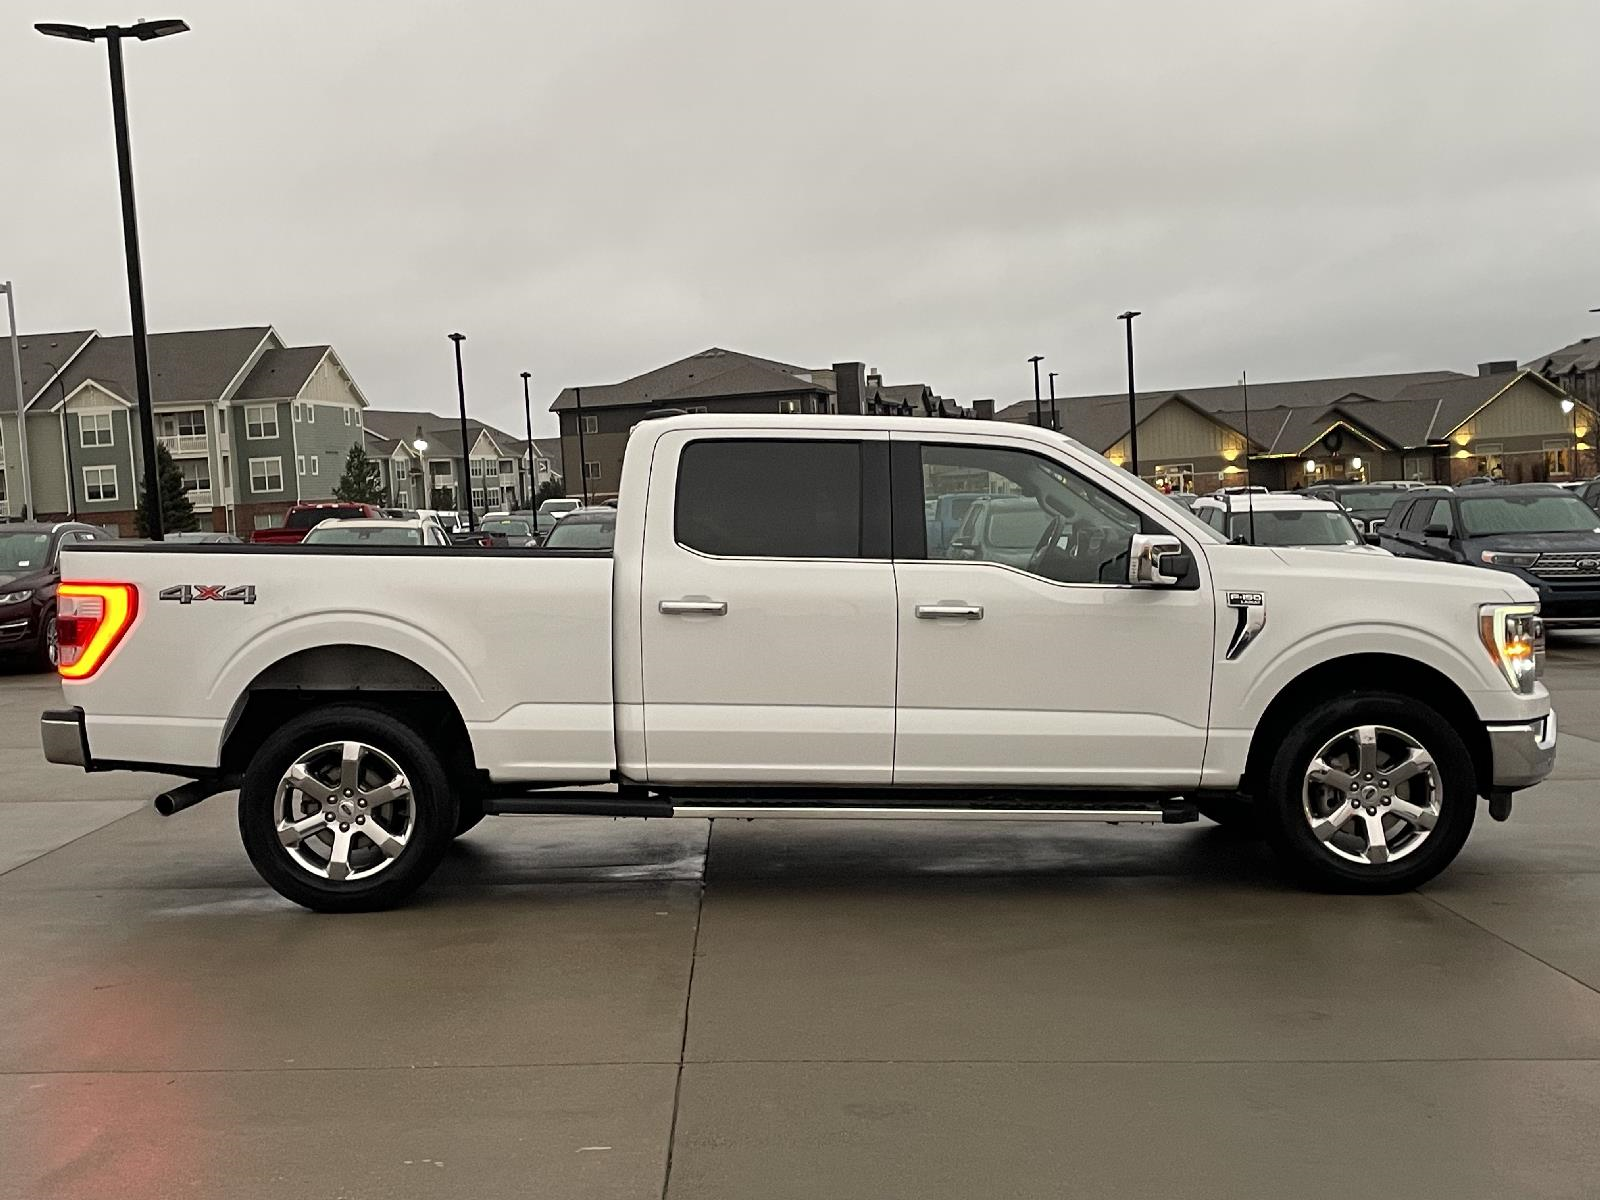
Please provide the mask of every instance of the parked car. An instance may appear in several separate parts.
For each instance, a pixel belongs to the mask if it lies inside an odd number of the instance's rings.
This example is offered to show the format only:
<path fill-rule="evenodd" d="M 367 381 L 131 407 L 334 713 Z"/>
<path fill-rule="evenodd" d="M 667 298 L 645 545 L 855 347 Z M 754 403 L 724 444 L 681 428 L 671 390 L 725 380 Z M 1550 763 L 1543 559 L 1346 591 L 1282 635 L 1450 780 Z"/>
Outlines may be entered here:
<path fill-rule="evenodd" d="M 562 518 L 583 506 L 580 500 L 573 498 L 549 498 L 539 504 L 537 511 L 538 529 L 546 531 L 552 529 Z"/>
<path fill-rule="evenodd" d="M 1031 498 L 984 496 L 974 502 L 942 557 L 957 560 L 979 560 L 1005 563 L 1025 569 L 1038 550 L 1042 539 L 1052 524 L 1051 514 Z"/>
<path fill-rule="evenodd" d="M 1362 536 L 1345 509 L 1330 501 L 1293 493 L 1198 498 L 1193 508 L 1194 514 L 1230 543 L 1270 546 L 1294 546 L 1352 550 L 1367 553 L 1384 553 L 1368 543 L 1368 538 L 1375 542 L 1376 535 Z"/>
<path fill-rule="evenodd" d="M 1546 624 L 1571 625 L 1600 623 L 1600 516 L 1579 498 L 1552 484 L 1490 484 L 1459 488 L 1450 494 L 1409 495 L 1382 528 L 1380 543 L 1397 555 L 1491 568 L 1514 576 L 1538 593 L 1541 614 Z"/>
<path fill-rule="evenodd" d="M 1501 476 L 1481 475 L 1476 475 L 1460 480 L 1457 486 L 1469 486 L 1488 485 L 1501 486 L 1506 484 L 1506 480 Z"/>
<path fill-rule="evenodd" d="M 1370 483 L 1321 484 L 1303 488 L 1300 494 L 1337 503 L 1350 514 L 1358 531 L 1362 533 L 1374 532 L 1379 528 L 1397 499 L 1410 490 L 1389 482 Z"/>
<path fill-rule="evenodd" d="M 711 414 L 641 422 L 625 447 L 615 555 L 544 549 L 517 555 L 365 555 L 317 545 L 256 556 L 239 547 L 70 547 L 63 558 L 61 661 L 65 705 L 40 720 L 47 759 L 91 769 L 156 771 L 190 778 L 158 799 L 167 814 L 234 788 L 245 849 L 268 884 L 306 907 L 339 912 L 396 905 L 432 874 L 454 837 L 489 813 L 656 817 L 931 818 L 1179 823 L 1205 813 L 1259 824 L 1290 872 L 1315 887 L 1370 893 L 1411 889 L 1446 868 L 1466 841 L 1484 795 L 1495 818 L 1509 817 L 1512 793 L 1544 779 L 1555 763 L 1556 719 L 1542 682 L 1535 588 L 1516 576 L 1388 557 L 1234 546 L 1122 469 L 1058 434 L 1020 424 L 860 415 L 850 421 L 779 414 Z M 929 558 L 922 534 L 924 495 L 961 474 L 987 477 L 990 491 L 1028 497 L 1052 516 L 1030 566 Z M 197 577 L 217 596 L 264 603 L 160 603 L 175 581 Z"/>
<path fill-rule="evenodd" d="M 60 553 L 65 546 L 111 541 L 104 530 L 79 522 L 43 523 L 0 523 L 0 654 L 25 656 L 43 669 L 56 662 L 57 636 L 56 592 L 60 577 Z"/>
<path fill-rule="evenodd" d="M 613 549 L 618 510 L 607 507 L 578 508 L 567 513 L 545 538 L 542 544 L 545 549 L 578 550 L 609 550 Z"/>
<path fill-rule="evenodd" d="M 449 546 L 452 540 L 432 518 L 405 520 L 387 518 L 327 519 L 306 534 L 304 544 L 311 546 L 348 546 L 355 547 L 404 546 Z"/>
<path fill-rule="evenodd" d="M 1579 497 L 1593 509 L 1600 512 L 1600 477 L 1581 482 L 1580 486 L 1575 489 Z"/>
<path fill-rule="evenodd" d="M 924 505 L 927 552 L 931 558 L 945 558 L 951 541 L 974 503 L 986 496 L 984 492 L 949 492 L 935 498 L 932 502 L 931 511 Z"/>
<path fill-rule="evenodd" d="M 182 544 L 240 544 L 242 540 L 231 533 L 216 531 L 184 531 L 164 534 L 164 541 Z"/>
<path fill-rule="evenodd" d="M 418 518 L 420 514 L 417 510 L 404 508 L 385 507 L 381 509 L 381 516 L 395 519 L 410 520 Z"/>
<path fill-rule="evenodd" d="M 479 527 L 482 533 L 492 538 L 495 545 L 502 546 L 524 547 L 538 545 L 539 540 L 535 531 L 533 519 L 527 516 L 486 517 Z"/>
<path fill-rule="evenodd" d="M 301 542 L 309 531 L 325 520 L 382 519 L 381 509 L 368 504 L 329 501 L 300 503 L 291 506 L 282 525 L 254 530 L 250 540 L 257 544 L 289 545 Z"/>

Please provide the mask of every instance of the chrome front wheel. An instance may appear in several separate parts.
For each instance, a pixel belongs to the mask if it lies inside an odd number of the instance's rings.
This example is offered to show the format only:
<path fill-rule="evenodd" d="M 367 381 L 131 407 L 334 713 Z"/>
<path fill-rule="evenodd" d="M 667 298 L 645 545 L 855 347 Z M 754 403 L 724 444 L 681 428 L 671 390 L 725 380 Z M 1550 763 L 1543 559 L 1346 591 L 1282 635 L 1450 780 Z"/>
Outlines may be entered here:
<path fill-rule="evenodd" d="M 394 759 L 380 749 L 355 739 L 323 743 L 300 755 L 282 775 L 275 794 L 274 811 L 278 840 L 299 868 L 316 877 L 334 881 L 359 881 L 383 872 L 404 851 L 414 833 L 417 814 L 410 780 Z"/>
<path fill-rule="evenodd" d="M 1331 853 L 1350 862 L 1377 865 L 1399 861 L 1417 850 L 1435 829 L 1441 814 L 1442 782 L 1439 769 L 1428 750 L 1410 734 L 1386 725 L 1361 725 L 1333 735 L 1312 757 L 1304 773 L 1301 807 L 1314 835 Z"/>

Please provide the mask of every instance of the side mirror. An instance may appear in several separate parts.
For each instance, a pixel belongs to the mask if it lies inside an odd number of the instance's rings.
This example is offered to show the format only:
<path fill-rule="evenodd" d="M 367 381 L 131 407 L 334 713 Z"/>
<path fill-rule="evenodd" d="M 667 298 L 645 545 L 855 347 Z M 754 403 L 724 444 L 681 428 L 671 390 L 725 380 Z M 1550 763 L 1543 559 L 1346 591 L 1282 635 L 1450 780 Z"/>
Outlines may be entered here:
<path fill-rule="evenodd" d="M 1366 544 L 1374 546 L 1379 546 L 1381 540 L 1377 533 L 1369 532 L 1364 535 L 1364 540 Z"/>
<path fill-rule="evenodd" d="M 1447 539 L 1451 536 L 1449 530 L 1446 526 L 1438 524 L 1430 524 L 1424 528 L 1423 533 L 1424 538 L 1430 538 Z"/>
<path fill-rule="evenodd" d="M 1129 555 L 1129 583 L 1138 586 L 1175 586 L 1187 579 L 1194 570 L 1193 560 L 1178 539 L 1163 535 L 1134 534 L 1131 540 Z"/>

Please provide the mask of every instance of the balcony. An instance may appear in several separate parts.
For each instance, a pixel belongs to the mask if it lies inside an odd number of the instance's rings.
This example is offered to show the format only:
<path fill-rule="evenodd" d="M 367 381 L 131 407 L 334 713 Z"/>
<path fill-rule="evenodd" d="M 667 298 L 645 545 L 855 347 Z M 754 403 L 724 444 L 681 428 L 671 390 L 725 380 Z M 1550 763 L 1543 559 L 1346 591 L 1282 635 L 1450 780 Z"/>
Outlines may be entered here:
<path fill-rule="evenodd" d="M 198 434 L 163 434 L 158 436 L 158 443 L 174 457 L 206 455 L 209 450 L 209 439 L 206 433 Z"/>

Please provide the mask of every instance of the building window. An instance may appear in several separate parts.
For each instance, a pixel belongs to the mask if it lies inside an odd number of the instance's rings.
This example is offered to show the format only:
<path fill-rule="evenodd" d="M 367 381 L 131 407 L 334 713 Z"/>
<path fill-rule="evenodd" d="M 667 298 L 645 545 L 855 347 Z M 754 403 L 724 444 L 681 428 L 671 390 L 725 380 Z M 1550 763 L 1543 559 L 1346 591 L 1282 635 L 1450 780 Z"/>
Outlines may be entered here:
<path fill-rule="evenodd" d="M 320 461 L 318 457 L 313 455 L 310 460 L 310 473 L 314 476 L 320 475 Z"/>
<path fill-rule="evenodd" d="M 276 439 L 279 435 L 278 416 L 276 406 L 272 405 L 249 405 L 245 406 L 246 436 L 249 440 Z"/>
<path fill-rule="evenodd" d="M 219 433 L 226 434 L 227 430 L 227 410 L 219 406 L 217 413 L 218 429 Z"/>
<path fill-rule="evenodd" d="M 581 418 L 581 431 L 585 434 L 598 434 L 598 419 L 596 416 L 586 415 Z"/>
<path fill-rule="evenodd" d="M 483 509 L 487 507 L 487 494 L 485 490 L 481 488 L 475 488 L 471 490 L 471 504 L 474 509 Z"/>
<path fill-rule="evenodd" d="M 601 463 L 595 459 L 584 463 L 584 479 L 595 480 L 601 478 Z"/>
<path fill-rule="evenodd" d="M 308 424 L 315 422 L 315 406 L 311 404 L 305 404 L 305 419 Z"/>
<path fill-rule="evenodd" d="M 513 460 L 509 459 L 500 459 L 498 466 L 500 476 L 507 476 L 513 474 L 515 470 L 515 464 Z"/>
<path fill-rule="evenodd" d="M 352 424 L 352 410 L 345 408 L 343 411 L 343 417 L 344 423 L 348 426 Z"/>
<path fill-rule="evenodd" d="M 292 419 L 294 423 L 301 423 L 302 419 L 302 410 L 300 404 L 296 403 L 292 405 Z"/>
<path fill-rule="evenodd" d="M 177 464 L 183 477 L 186 491 L 210 493 L 211 485 L 208 458 L 187 458 L 178 460 Z"/>
<path fill-rule="evenodd" d="M 1547 440 L 1543 443 L 1546 477 L 1570 476 L 1572 472 L 1571 446 L 1564 440 Z"/>
<path fill-rule="evenodd" d="M 358 427 L 363 427 L 363 416 L 360 410 L 354 410 L 354 424 Z"/>
<path fill-rule="evenodd" d="M 303 476 L 307 473 L 306 460 L 304 456 L 296 456 L 297 474 Z"/>
<path fill-rule="evenodd" d="M 108 411 L 78 413 L 80 432 L 80 445 L 85 448 L 94 447 L 108 447 L 113 445 L 112 413 Z"/>
<path fill-rule="evenodd" d="M 253 458 L 249 460 L 250 490 L 254 493 L 279 492 L 283 490 L 282 460 L 279 456 L 269 458 Z"/>
<path fill-rule="evenodd" d="M 86 501 L 93 502 L 116 501 L 118 497 L 118 484 L 115 466 L 93 466 L 83 468 L 84 490 Z"/>
<path fill-rule="evenodd" d="M 1504 478 L 1503 460 L 1503 444 L 1482 443 L 1477 447 L 1476 474 L 1497 478 Z"/>
<path fill-rule="evenodd" d="M 429 465 L 432 477 L 437 480 L 453 477 L 453 460 L 432 460 Z"/>
<path fill-rule="evenodd" d="M 793 399 L 782 399 L 778 401 L 777 412 L 787 414 L 799 413 L 798 400 Z"/>
<path fill-rule="evenodd" d="M 1154 486 L 1163 491 L 1190 493 L 1194 492 L 1194 467 L 1192 463 L 1157 465 L 1150 479 Z"/>

